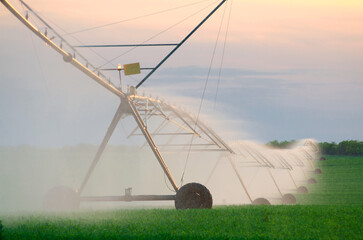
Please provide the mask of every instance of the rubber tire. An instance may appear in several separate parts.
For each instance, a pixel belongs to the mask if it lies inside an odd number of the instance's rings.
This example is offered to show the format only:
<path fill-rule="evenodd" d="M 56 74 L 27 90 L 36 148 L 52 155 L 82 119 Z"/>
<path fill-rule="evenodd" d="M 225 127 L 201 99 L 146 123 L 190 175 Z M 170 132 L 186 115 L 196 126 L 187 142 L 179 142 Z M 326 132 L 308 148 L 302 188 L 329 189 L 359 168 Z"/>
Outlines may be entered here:
<path fill-rule="evenodd" d="M 310 178 L 310 180 L 309 178 L 307 182 L 309 183 L 307 184 L 316 184 L 317 182 L 318 181 L 314 178 Z"/>
<path fill-rule="evenodd" d="M 287 193 L 286 195 L 285 193 L 282 197 L 282 204 L 289 205 L 297 204 L 296 203 L 296 198 L 293 194 Z"/>
<path fill-rule="evenodd" d="M 208 209 L 212 208 L 213 202 L 212 196 L 208 189 L 203 185 L 198 183 L 189 183 L 185 185 L 180 188 L 176 195 L 175 202 L 175 208 L 178 209 Z"/>
<path fill-rule="evenodd" d="M 74 191 L 70 188 L 65 186 L 57 186 L 48 191 L 43 201 L 43 206 L 44 210 L 49 211 L 74 211 L 79 209 L 80 205 L 80 198 L 78 193 Z"/>
<path fill-rule="evenodd" d="M 271 204 L 267 199 L 263 198 L 259 198 L 255 199 L 252 203 L 252 205 L 271 205 Z"/>
<path fill-rule="evenodd" d="M 307 194 L 309 192 L 307 188 L 305 186 L 301 186 L 297 188 L 297 193 L 302 194 Z"/>

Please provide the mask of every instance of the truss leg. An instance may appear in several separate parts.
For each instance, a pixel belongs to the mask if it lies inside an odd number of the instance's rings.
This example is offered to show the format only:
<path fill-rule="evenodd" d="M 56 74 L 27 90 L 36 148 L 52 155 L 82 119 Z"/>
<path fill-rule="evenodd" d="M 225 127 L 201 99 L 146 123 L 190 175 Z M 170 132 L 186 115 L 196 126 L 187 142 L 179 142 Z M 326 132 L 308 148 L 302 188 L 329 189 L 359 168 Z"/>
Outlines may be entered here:
<path fill-rule="evenodd" d="M 283 195 L 276 181 L 276 180 L 273 175 L 270 168 L 267 168 L 268 172 L 274 183 L 274 184 L 278 191 L 281 197 L 283 196 Z"/>
<path fill-rule="evenodd" d="M 131 111 L 132 114 L 139 127 L 148 143 L 150 147 L 158 161 L 171 184 L 177 193 L 179 189 L 172 176 L 167 166 L 164 161 L 162 156 L 152 138 L 139 113 L 136 108 L 136 107 L 133 102 L 129 100 L 128 103 L 130 107 Z"/>
<path fill-rule="evenodd" d="M 315 171 L 315 167 L 313 161 L 310 159 L 308 160 L 313 171 L 314 169 Z"/>
<path fill-rule="evenodd" d="M 283 157 L 279 155 L 277 155 L 279 159 L 279 162 L 287 168 L 291 170 L 292 169 L 293 169 L 292 165 L 286 161 L 287 160 Z"/>
<path fill-rule="evenodd" d="M 308 180 L 308 176 L 307 176 L 305 171 L 304 171 L 302 167 L 299 167 L 304 176 L 306 180 Z"/>
<path fill-rule="evenodd" d="M 235 164 L 231 158 L 232 157 L 228 156 L 227 157 L 231 164 L 241 184 L 251 203 L 253 202 L 252 198 L 249 193 L 245 184 L 244 183 L 244 182 L 240 174 L 239 173 L 237 168 Z"/>
<path fill-rule="evenodd" d="M 118 108 L 109 127 L 103 140 L 100 146 L 99 147 L 97 152 L 89 169 L 85 177 L 79 190 L 80 195 L 83 191 L 95 167 L 100 159 L 101 156 L 105 148 L 115 129 L 122 115 L 122 106 L 123 104 L 121 103 Z"/>
<path fill-rule="evenodd" d="M 298 188 L 298 187 L 289 169 L 288 171 L 289 175 L 293 182 L 296 188 Z"/>
<path fill-rule="evenodd" d="M 223 157 L 219 157 L 214 166 L 212 169 L 212 170 L 208 177 L 206 181 L 206 185 L 205 183 L 206 186 L 209 182 L 217 167 L 222 158 Z"/>

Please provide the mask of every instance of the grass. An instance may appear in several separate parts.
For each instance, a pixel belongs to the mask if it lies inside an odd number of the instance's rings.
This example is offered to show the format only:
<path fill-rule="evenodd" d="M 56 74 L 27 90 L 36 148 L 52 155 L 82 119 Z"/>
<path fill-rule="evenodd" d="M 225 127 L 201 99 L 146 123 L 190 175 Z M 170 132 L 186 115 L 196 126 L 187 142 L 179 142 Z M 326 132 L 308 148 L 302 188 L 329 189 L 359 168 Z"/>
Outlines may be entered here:
<path fill-rule="evenodd" d="M 2 235 L 3 239 L 363 239 L 363 157 L 336 157 L 328 156 L 326 161 L 319 162 L 323 175 L 315 175 L 319 184 L 309 186 L 311 194 L 298 196 L 298 200 L 307 204 L 318 203 L 314 205 L 276 206 L 240 206 L 218 207 L 211 210 L 193 210 L 177 211 L 173 209 L 123 210 L 84 212 L 71 213 L 58 215 L 48 214 L 9 215 L 0 217 L 4 226 Z"/>
<path fill-rule="evenodd" d="M 298 203 L 308 204 L 351 205 L 363 205 L 363 157 L 326 156 L 327 161 L 319 161 L 316 167 L 321 168 L 323 173 L 318 175 L 314 175 L 318 182 L 318 184 L 308 186 L 310 193 L 307 195 L 301 195 L 297 196 Z"/>
<path fill-rule="evenodd" d="M 223 207 L 210 210 L 193 210 L 179 211 L 168 209 L 142 210 L 123 210 L 80 213 L 60 215 L 33 215 L 18 217 L 9 217 L 5 219 L 4 235 L 6 239 L 358 239 L 362 239 L 363 233 L 362 222 L 363 206 L 298 206 L 256 206 L 234 207 Z"/>

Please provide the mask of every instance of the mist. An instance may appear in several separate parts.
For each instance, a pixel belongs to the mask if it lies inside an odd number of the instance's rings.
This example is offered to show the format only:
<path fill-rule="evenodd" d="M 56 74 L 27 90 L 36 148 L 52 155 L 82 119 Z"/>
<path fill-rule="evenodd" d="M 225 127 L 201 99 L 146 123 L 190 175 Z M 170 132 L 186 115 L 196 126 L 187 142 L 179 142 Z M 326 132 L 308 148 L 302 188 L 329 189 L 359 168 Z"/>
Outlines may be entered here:
<path fill-rule="evenodd" d="M 1 178 L 2 190 L 0 198 L 2 202 L 1 211 L 42 211 L 44 197 L 51 188 L 58 186 L 66 186 L 77 193 L 117 106 L 120 101 L 69 65 L 64 64 L 60 56 L 44 47 L 44 43 L 30 36 L 23 44 L 25 37 L 18 37 L 17 44 L 23 47 L 14 52 L 12 48 L 2 50 L 7 70 L 2 76 L 1 97 L 7 101 L 1 101 L 1 146 Z M 310 161 L 315 160 L 318 153 L 314 141 L 308 140 L 291 150 L 279 151 L 270 149 L 263 144 L 252 141 L 255 131 L 249 131 L 248 123 L 242 115 L 235 119 L 224 110 L 235 111 L 237 106 L 224 102 L 218 104 L 211 99 L 218 94 L 213 91 L 202 91 L 205 79 L 198 76 L 193 76 L 192 87 L 188 88 L 175 84 L 173 90 L 168 86 L 156 85 L 151 89 L 148 84 L 143 86 L 148 97 L 150 93 L 168 98 L 167 106 L 177 109 L 183 109 L 189 106 L 189 110 L 181 110 L 187 115 L 193 111 L 196 121 L 191 124 L 203 123 L 216 131 L 222 140 L 210 138 L 219 148 L 214 152 L 192 152 L 189 145 L 196 144 L 202 145 L 202 137 L 193 130 L 191 138 L 174 138 L 174 143 L 185 146 L 180 149 L 171 151 L 162 147 L 163 143 L 170 141 L 165 137 L 154 137 L 156 141 L 175 180 L 179 186 L 189 182 L 198 182 L 206 185 L 212 193 L 215 205 L 238 204 L 249 204 L 260 198 L 269 199 L 270 203 L 279 204 L 285 193 L 294 193 L 298 187 L 306 183 L 309 174 L 314 168 Z M 82 194 L 86 196 L 119 196 L 125 194 L 125 189 L 132 188 L 132 194 L 175 194 L 165 177 L 163 172 L 131 116 L 126 116 L 119 124 L 110 142 L 87 184 Z M 173 202 L 153 203 L 93 203 L 81 204 L 81 209 L 94 209 L 112 207 L 129 207 L 151 205 L 173 206 Z M 126 61 L 138 61 L 139 55 L 148 56 L 144 63 L 149 64 L 154 62 L 154 51 L 162 55 L 168 52 L 138 49 Z M 147 120 L 147 127 L 150 132 L 157 131 L 159 120 Z M 174 62 L 164 65 L 170 68 L 183 65 L 177 62 L 183 55 L 178 51 Z M 12 24 L 3 26 L 6 31 L 15 32 L 15 35 L 28 34 L 12 28 Z M 188 49 L 200 57 L 209 52 L 209 48 L 196 50 Z M 14 57 L 21 59 L 22 72 L 12 61 Z M 217 71 L 213 70 L 213 88 L 216 89 Z M 191 58 L 187 64 L 198 65 L 200 60 Z M 105 50 L 106 57 L 111 58 L 115 53 L 111 50 Z M 66 44 L 56 38 L 57 43 L 66 51 Z M 277 74 L 262 70 L 264 76 Z M 127 85 L 138 80 L 127 78 Z M 135 132 L 131 138 L 127 137 L 134 128 Z M 240 70 L 232 72 L 232 75 L 244 72 Z M 6 41 L 11 41 L 12 37 L 7 36 Z M 170 133 L 176 129 L 166 128 Z M 209 32 L 202 39 L 209 38 Z M 149 117 L 144 113 L 144 120 Z M 142 78 L 145 73 L 137 77 Z M 181 89 L 185 90 L 176 94 Z"/>
<path fill-rule="evenodd" d="M 281 197 L 287 193 L 296 193 L 298 187 L 306 185 L 309 177 L 315 169 L 312 164 L 319 154 L 315 142 L 311 140 L 301 141 L 299 145 L 287 150 L 276 150 L 254 141 L 234 141 L 227 142 L 235 153 L 223 152 L 188 152 L 187 147 L 182 150 L 170 151 L 160 147 L 161 152 L 172 175 L 179 187 L 190 182 L 197 182 L 205 185 L 212 193 L 214 205 L 249 204 L 257 198 L 266 198 L 273 204 L 281 204 Z M 54 148 L 23 145 L 14 147 L 0 147 L 0 163 L 2 167 L 0 171 L 1 192 L 0 197 L 1 203 L 0 212 L 43 211 L 44 198 L 49 190 L 57 186 L 66 186 L 77 193 L 97 150 L 97 146 L 88 144 L 77 144 L 77 145 Z M 171 195 L 175 194 L 172 188 L 155 157 L 145 142 L 142 135 L 138 135 L 129 139 L 129 145 L 115 145 L 109 144 L 96 167 L 81 196 L 117 196 L 124 195 L 127 188 L 132 188 L 132 195 Z M 173 207 L 174 201 L 165 202 L 107 202 L 81 203 L 81 209 L 85 210 L 90 209 L 149 207 Z M 120 134 L 122 127 L 125 132 L 130 132 L 137 124 L 129 122 L 133 118 L 127 117 L 120 122 L 113 138 L 126 138 L 126 134 Z M 231 136 L 231 130 L 224 126 L 226 130 L 224 136 Z M 148 125 L 151 131 L 154 123 L 149 120 Z M 222 132 L 221 127 L 214 124 L 216 128 Z M 155 137 L 155 141 L 162 141 L 163 139 Z M 241 178 L 246 188 L 241 187 Z M 205 118 L 209 114 L 204 114 L 201 120 Z M 185 144 L 189 143 L 190 138 Z"/>

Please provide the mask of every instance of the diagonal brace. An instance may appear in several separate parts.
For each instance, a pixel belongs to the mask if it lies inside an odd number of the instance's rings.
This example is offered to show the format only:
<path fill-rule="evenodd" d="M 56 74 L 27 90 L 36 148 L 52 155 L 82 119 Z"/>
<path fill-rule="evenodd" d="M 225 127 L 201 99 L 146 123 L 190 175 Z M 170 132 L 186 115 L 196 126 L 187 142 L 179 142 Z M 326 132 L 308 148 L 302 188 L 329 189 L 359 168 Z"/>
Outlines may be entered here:
<path fill-rule="evenodd" d="M 97 152 L 89 169 L 85 177 L 79 190 L 80 195 L 83 191 L 90 177 L 102 154 L 117 125 L 119 121 L 123 114 L 122 112 L 123 106 L 124 108 L 123 103 L 120 103 L 120 104 L 114 116 L 103 140 L 100 146 L 99 147 Z"/>

